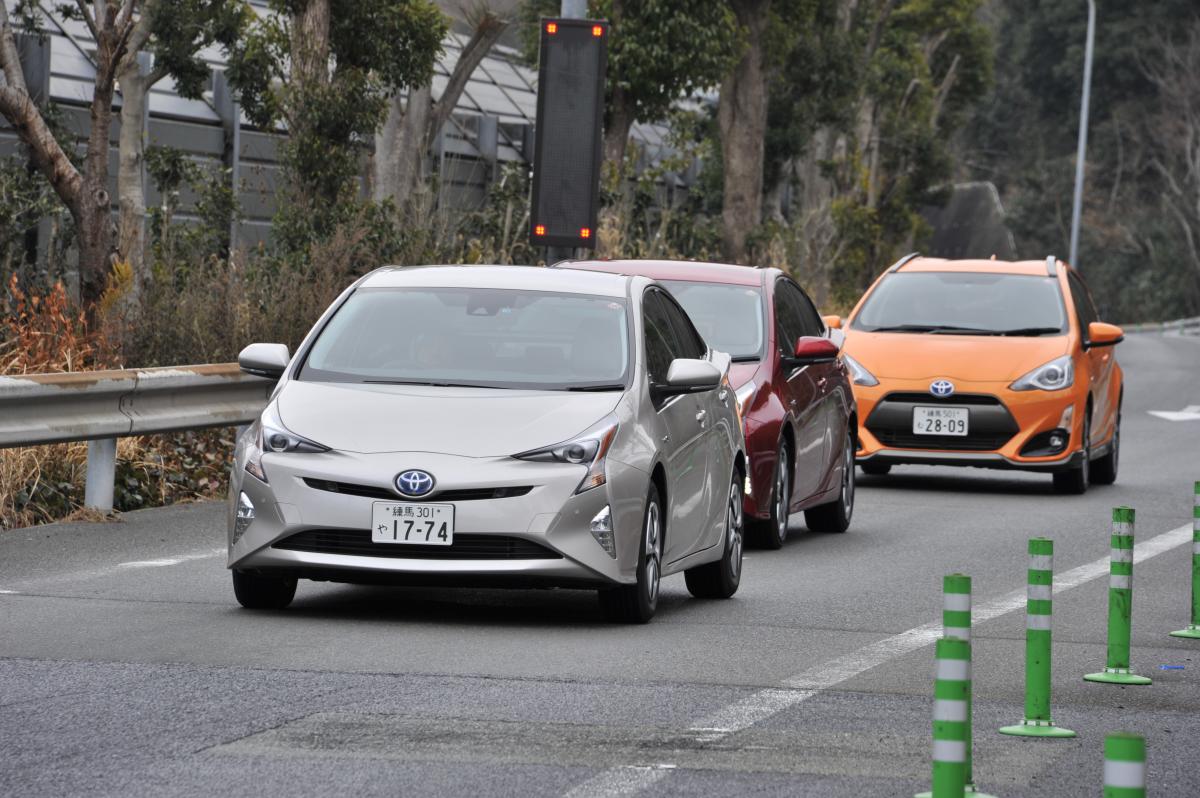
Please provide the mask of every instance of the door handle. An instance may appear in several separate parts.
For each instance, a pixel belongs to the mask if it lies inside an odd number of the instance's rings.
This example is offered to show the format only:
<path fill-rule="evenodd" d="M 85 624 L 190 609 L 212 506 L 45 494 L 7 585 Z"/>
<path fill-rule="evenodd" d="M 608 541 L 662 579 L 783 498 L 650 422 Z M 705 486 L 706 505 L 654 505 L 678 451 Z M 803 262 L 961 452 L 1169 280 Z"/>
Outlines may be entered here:
<path fill-rule="evenodd" d="M 828 381 L 828 377 L 822 377 L 816 381 L 817 386 L 822 388 L 826 385 Z"/>
<path fill-rule="evenodd" d="M 697 412 L 695 417 L 698 422 L 703 426 L 705 422 L 707 415 L 707 411 L 702 409 Z"/>

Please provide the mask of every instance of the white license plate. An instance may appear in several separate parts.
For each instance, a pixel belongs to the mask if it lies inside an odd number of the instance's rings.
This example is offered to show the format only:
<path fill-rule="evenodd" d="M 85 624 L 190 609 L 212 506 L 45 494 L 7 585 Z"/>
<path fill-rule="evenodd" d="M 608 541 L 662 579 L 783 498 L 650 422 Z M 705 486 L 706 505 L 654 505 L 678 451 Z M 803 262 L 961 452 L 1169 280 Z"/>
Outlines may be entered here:
<path fill-rule="evenodd" d="M 454 504 L 430 504 L 375 502 L 372 506 L 372 542 L 382 544 L 452 545 L 454 531 Z"/>
<path fill-rule="evenodd" d="M 969 416 L 968 408 L 952 407 L 913 407 L 913 434 L 918 435 L 968 436 Z"/>

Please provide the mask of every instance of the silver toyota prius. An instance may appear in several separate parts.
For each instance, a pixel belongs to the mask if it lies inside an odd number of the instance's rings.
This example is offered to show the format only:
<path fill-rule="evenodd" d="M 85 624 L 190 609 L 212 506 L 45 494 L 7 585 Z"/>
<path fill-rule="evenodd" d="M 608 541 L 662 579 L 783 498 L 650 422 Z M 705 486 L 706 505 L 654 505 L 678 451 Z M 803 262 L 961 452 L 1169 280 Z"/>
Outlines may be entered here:
<path fill-rule="evenodd" d="M 356 281 L 325 312 L 293 357 L 281 344 L 251 344 L 238 357 L 243 371 L 280 380 L 265 411 L 239 439 L 230 487 L 228 557 L 236 599 L 247 608 L 282 608 L 292 601 L 299 578 L 353 583 L 548 586 L 598 589 L 602 608 L 611 619 L 645 623 L 655 612 L 661 578 L 682 571 L 693 596 L 727 598 L 738 589 L 742 567 L 744 447 L 727 355 L 709 349 L 677 302 L 654 281 L 641 277 L 533 267 L 437 266 L 379 269 Z"/>

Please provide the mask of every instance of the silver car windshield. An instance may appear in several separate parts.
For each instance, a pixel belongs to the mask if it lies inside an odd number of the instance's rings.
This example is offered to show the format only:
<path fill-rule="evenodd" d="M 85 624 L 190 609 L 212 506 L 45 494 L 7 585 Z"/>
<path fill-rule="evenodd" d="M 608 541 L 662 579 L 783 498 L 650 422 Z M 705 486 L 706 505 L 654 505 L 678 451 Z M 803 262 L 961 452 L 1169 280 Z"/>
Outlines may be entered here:
<path fill-rule="evenodd" d="M 498 289 L 412 287 L 359 289 L 334 314 L 312 346 L 297 378 L 305 381 L 442 385 L 549 390 L 621 390 L 626 386 L 630 357 L 626 303 L 620 299 L 576 294 Z"/>
<path fill-rule="evenodd" d="M 684 309 L 708 345 L 714 349 L 728 354 L 736 361 L 760 360 L 762 356 L 764 333 L 762 298 L 760 289 L 751 286 L 714 283 L 666 280 L 662 281 Z"/>
<path fill-rule="evenodd" d="M 1047 277 L 981 272 L 900 272 L 886 276 L 869 296 L 853 322 L 852 328 L 865 331 L 915 333 L 1024 336 L 1056 335 L 1065 333 L 1067 320 L 1062 295 L 1056 278 Z"/>

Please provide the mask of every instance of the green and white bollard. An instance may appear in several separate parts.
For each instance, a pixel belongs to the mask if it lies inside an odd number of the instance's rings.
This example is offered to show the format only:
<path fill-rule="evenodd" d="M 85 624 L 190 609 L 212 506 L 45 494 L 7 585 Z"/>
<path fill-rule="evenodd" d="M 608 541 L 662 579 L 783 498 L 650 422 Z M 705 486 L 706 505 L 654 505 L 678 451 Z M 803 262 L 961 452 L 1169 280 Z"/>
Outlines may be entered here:
<path fill-rule="evenodd" d="M 936 641 L 935 651 L 936 661 L 933 724 L 932 798 L 964 798 L 969 734 L 970 664 L 970 641 L 951 638 L 943 638 Z"/>
<path fill-rule="evenodd" d="M 1130 648 L 1135 512 L 1130 507 L 1118 507 L 1113 509 L 1113 524 L 1112 528 L 1108 626 L 1106 667 L 1103 672 L 1085 675 L 1084 679 L 1089 681 L 1129 685 L 1147 685 L 1153 683 L 1150 678 L 1133 673 L 1130 663 Z"/>
<path fill-rule="evenodd" d="M 1143 737 L 1122 732 L 1106 735 L 1105 744 L 1104 785 L 1103 798 L 1145 798 L 1145 742 Z"/>
<path fill-rule="evenodd" d="M 1018 736 L 1063 738 L 1076 736 L 1075 731 L 1057 726 L 1052 722 L 1050 709 L 1051 692 L 1053 541 L 1046 538 L 1031 538 L 1028 544 L 1030 559 L 1028 572 L 1026 630 L 1026 679 L 1025 716 L 1020 724 L 1000 728 L 1000 733 Z"/>
<path fill-rule="evenodd" d="M 1185 629 L 1170 633 L 1173 637 L 1200 639 L 1200 482 L 1196 482 L 1194 487 L 1195 495 L 1193 515 L 1192 576 L 1191 605 L 1191 616 L 1189 626 Z"/>
<path fill-rule="evenodd" d="M 972 617 L 971 606 L 971 577 L 963 574 L 952 574 L 944 577 L 943 584 L 943 637 L 970 642 Z M 972 697 L 968 695 L 966 713 L 965 765 L 964 794 L 969 797 L 982 798 L 995 798 L 975 789 L 973 776 L 972 733 Z M 933 792 L 917 793 L 914 798 L 932 798 Z"/>

